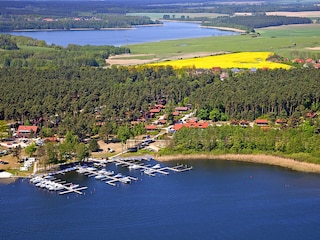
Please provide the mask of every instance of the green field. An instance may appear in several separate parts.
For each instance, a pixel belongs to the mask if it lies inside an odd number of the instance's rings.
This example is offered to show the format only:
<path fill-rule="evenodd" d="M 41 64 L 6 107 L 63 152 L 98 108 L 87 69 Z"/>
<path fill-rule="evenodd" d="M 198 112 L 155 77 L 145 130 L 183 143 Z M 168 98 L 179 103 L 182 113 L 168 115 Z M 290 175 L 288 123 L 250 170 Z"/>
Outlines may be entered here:
<path fill-rule="evenodd" d="M 256 51 L 271 51 L 284 57 L 293 58 L 298 52 L 304 54 L 308 53 L 313 54 L 320 52 L 306 49 L 308 48 L 320 46 L 320 24 L 313 24 L 308 26 L 285 26 L 281 28 L 267 29 L 261 29 L 255 30 L 261 34 L 249 35 L 223 36 L 199 38 L 165 41 L 141 44 L 129 45 L 132 54 L 153 54 L 158 58 L 163 59 L 190 53 L 205 52 L 218 52 L 222 51 L 229 52 Z"/>

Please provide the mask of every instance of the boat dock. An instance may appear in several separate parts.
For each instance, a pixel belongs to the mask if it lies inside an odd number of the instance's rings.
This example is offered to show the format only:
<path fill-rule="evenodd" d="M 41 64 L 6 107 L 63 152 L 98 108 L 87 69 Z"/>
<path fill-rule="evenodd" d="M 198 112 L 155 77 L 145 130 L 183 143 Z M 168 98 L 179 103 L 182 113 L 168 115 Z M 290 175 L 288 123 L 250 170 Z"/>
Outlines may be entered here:
<path fill-rule="evenodd" d="M 145 164 L 145 161 L 149 161 L 151 159 L 139 158 L 115 158 L 108 160 L 104 160 L 105 162 L 110 163 L 114 163 L 115 165 L 119 165 L 125 167 L 126 167 L 131 170 L 139 170 L 145 174 L 151 176 L 156 176 L 156 174 L 160 174 L 167 175 L 169 174 L 169 171 L 178 172 L 182 172 L 187 171 L 192 169 L 192 166 L 189 167 L 184 165 L 179 165 L 172 167 L 162 167 L 159 163 L 152 166 L 149 164 Z"/>
<path fill-rule="evenodd" d="M 80 190 L 84 190 L 88 188 L 84 186 L 80 188 L 78 184 L 68 183 L 60 179 L 55 178 L 51 175 L 44 175 L 40 176 L 36 176 L 30 179 L 30 182 L 34 184 L 37 187 L 46 189 L 50 191 L 57 191 L 61 195 L 62 195 L 73 192 L 81 195 L 84 193 Z"/>
<path fill-rule="evenodd" d="M 138 177 L 126 176 L 106 169 L 106 166 L 111 163 L 115 164 L 115 165 L 127 168 L 130 170 L 138 170 L 142 173 L 153 177 L 157 175 L 157 174 L 168 175 L 172 172 L 182 172 L 191 170 L 193 166 L 182 165 L 182 164 L 174 166 L 161 166 L 160 163 L 154 163 L 153 159 L 149 157 L 133 157 L 129 158 L 113 158 L 108 160 L 104 159 L 90 159 L 87 165 L 73 165 L 64 169 L 44 175 L 37 175 L 30 179 L 31 183 L 40 188 L 46 189 L 50 191 L 55 191 L 62 195 L 70 193 L 75 193 L 81 195 L 83 194 L 82 190 L 89 188 L 84 186 L 80 187 L 78 184 L 68 183 L 66 181 L 53 177 L 56 175 L 63 175 L 68 172 L 75 171 L 80 174 L 88 176 L 104 182 L 112 186 L 115 186 L 119 183 L 129 184 L 133 181 L 137 181 Z"/>
<path fill-rule="evenodd" d="M 123 183 L 127 183 L 125 184 L 131 183 L 132 180 L 137 180 L 139 179 L 131 176 L 125 176 L 121 174 L 120 173 L 116 174 L 112 171 L 108 171 L 104 169 L 101 169 L 101 170 L 94 167 L 89 167 L 79 166 L 77 172 L 85 175 L 89 177 L 95 177 L 95 179 L 103 181 L 108 184 L 114 186 L 116 186 L 117 181 L 118 182 Z"/>

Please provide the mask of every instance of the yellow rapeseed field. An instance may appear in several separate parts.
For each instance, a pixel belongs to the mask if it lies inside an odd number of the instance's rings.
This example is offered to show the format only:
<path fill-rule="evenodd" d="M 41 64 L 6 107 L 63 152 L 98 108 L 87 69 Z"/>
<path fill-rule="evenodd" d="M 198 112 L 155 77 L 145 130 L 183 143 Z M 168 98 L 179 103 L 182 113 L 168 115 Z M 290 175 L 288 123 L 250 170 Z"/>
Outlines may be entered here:
<path fill-rule="evenodd" d="M 249 69 L 253 68 L 260 69 L 264 68 L 273 69 L 278 68 L 287 69 L 291 68 L 291 66 L 284 64 L 266 61 L 268 57 L 275 54 L 271 52 L 242 52 L 240 53 L 235 53 L 204 57 L 193 58 L 177 60 L 156 63 L 148 64 L 148 66 L 166 66 L 170 65 L 176 68 L 190 67 L 206 69 L 210 69 L 214 67 L 226 68 L 234 68 Z"/>

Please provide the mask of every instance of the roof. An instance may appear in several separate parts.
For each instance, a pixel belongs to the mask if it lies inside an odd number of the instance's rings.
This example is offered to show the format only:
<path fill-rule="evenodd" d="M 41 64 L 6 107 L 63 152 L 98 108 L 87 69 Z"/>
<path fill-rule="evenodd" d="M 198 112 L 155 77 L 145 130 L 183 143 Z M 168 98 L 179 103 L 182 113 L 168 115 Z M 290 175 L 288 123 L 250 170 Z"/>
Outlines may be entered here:
<path fill-rule="evenodd" d="M 188 111 L 189 110 L 188 107 L 177 107 L 176 106 L 175 111 Z"/>
<path fill-rule="evenodd" d="M 18 128 L 17 132 L 20 133 L 30 133 L 32 130 L 35 134 L 37 132 L 38 128 L 37 126 L 28 126 L 20 125 Z"/>
<path fill-rule="evenodd" d="M 157 128 L 157 126 L 155 125 L 149 125 L 145 126 L 145 129 L 148 130 L 156 130 Z"/>
<path fill-rule="evenodd" d="M 268 120 L 266 119 L 256 119 L 255 122 L 257 124 L 268 124 Z"/>
<path fill-rule="evenodd" d="M 285 119 L 277 119 L 276 122 L 278 124 L 287 123 L 287 120 Z"/>
<path fill-rule="evenodd" d="M 177 131 L 181 129 L 182 127 L 186 127 L 191 128 L 189 127 L 196 128 L 202 128 L 200 129 L 208 128 L 209 124 L 208 122 L 189 122 L 187 123 L 183 123 L 175 124 L 173 127 L 174 130 Z"/>
<path fill-rule="evenodd" d="M 162 110 L 160 109 L 151 109 L 150 112 L 153 113 L 158 113 Z"/>

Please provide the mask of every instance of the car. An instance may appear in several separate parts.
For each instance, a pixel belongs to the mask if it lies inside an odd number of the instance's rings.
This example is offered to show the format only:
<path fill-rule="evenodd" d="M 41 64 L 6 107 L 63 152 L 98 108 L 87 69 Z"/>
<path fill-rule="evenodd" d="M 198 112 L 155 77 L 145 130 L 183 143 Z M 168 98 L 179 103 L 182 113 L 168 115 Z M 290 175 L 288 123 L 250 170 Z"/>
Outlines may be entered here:
<path fill-rule="evenodd" d="M 111 153 L 115 152 L 115 150 L 111 148 L 107 148 L 107 151 Z"/>

